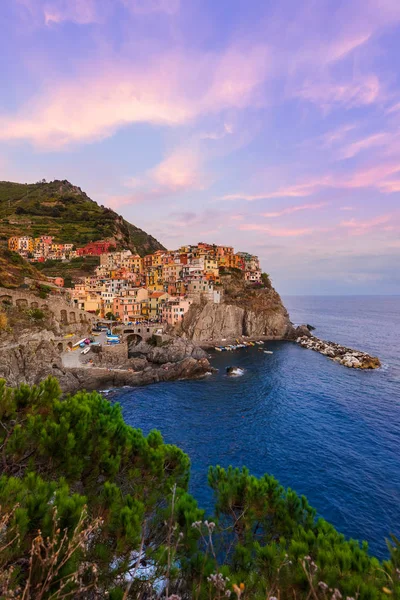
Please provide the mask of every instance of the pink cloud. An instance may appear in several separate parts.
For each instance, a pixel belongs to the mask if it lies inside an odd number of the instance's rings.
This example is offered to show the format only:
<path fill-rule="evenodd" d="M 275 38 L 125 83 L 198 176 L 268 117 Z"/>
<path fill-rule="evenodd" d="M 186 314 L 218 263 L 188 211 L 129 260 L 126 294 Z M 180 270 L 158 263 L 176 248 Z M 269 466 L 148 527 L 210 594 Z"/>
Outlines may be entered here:
<path fill-rule="evenodd" d="M 400 163 L 396 162 L 390 162 L 388 163 L 383 163 L 378 165 L 357 170 L 354 174 L 341 181 L 337 181 L 337 187 L 342 187 L 350 189 L 368 187 L 374 187 L 382 191 L 391 192 L 390 186 L 387 186 L 388 182 L 385 182 L 385 178 L 400 171 Z"/>
<path fill-rule="evenodd" d="M 361 221 L 356 219 L 352 219 L 348 221 L 344 221 L 340 223 L 341 227 L 348 229 L 351 235 L 362 235 L 387 223 L 393 219 L 393 215 L 390 214 L 386 215 L 382 215 L 365 221 Z"/>
<path fill-rule="evenodd" d="M 275 228 L 270 226 L 257 224 L 244 224 L 239 227 L 240 230 L 247 231 L 257 231 L 261 232 L 266 233 L 274 237 L 296 237 L 313 234 L 315 230 L 311 228 L 301 228 L 297 229 L 281 228 Z"/>
<path fill-rule="evenodd" d="M 129 124 L 143 122 L 167 126 L 179 126 L 193 121 L 200 116 L 230 109 L 242 109 L 260 102 L 259 87 L 267 73 L 266 48 L 259 46 L 248 49 L 231 48 L 219 54 L 209 53 L 200 55 L 181 52 L 170 52 L 149 61 L 100 64 L 89 68 L 74 80 L 54 82 L 53 87 L 28 102 L 14 115 L 0 115 L 0 140 L 29 140 L 39 147 L 50 148 L 59 148 L 72 143 L 94 141 L 110 136 L 118 129 Z"/>
<path fill-rule="evenodd" d="M 372 187 L 384 193 L 392 193 L 400 191 L 400 179 L 397 178 L 387 179 L 390 175 L 400 174 L 400 163 L 395 161 L 393 162 L 383 163 L 369 167 L 360 168 L 350 175 L 345 175 L 341 177 L 330 174 L 320 177 L 312 178 L 308 181 L 289 186 L 281 187 L 274 191 L 269 191 L 264 193 L 254 194 L 238 193 L 225 195 L 220 198 L 223 200 L 241 200 L 252 201 L 265 199 L 289 197 L 307 197 L 319 192 L 323 188 L 342 189 L 358 189 Z"/>
<path fill-rule="evenodd" d="M 300 211 L 309 210 L 317 210 L 326 206 L 328 206 L 326 202 L 315 204 L 307 204 L 295 206 L 288 207 L 276 212 L 262 213 L 262 217 L 272 218 L 279 217 L 290 214 Z"/>
<path fill-rule="evenodd" d="M 393 139 L 393 135 L 386 132 L 381 133 L 373 134 L 365 138 L 351 143 L 345 147 L 341 150 L 339 155 L 341 159 L 345 159 L 352 158 L 362 151 L 367 150 L 371 148 L 382 146 L 386 146 L 390 144 Z"/>
<path fill-rule="evenodd" d="M 343 107 L 348 109 L 371 104 L 376 102 L 381 92 L 381 88 L 378 76 L 374 74 L 370 74 L 354 80 L 340 81 L 328 77 L 317 80 L 308 80 L 293 94 L 299 98 L 310 102 L 319 106 L 324 112 L 328 112 L 337 107 Z"/>
<path fill-rule="evenodd" d="M 337 129 L 328 132 L 322 136 L 322 146 L 328 148 L 341 141 L 346 137 L 347 137 L 348 133 L 356 128 L 356 124 L 349 124 L 338 127 Z"/>
<path fill-rule="evenodd" d="M 240 193 L 224 195 L 221 199 L 225 200 L 241 200 L 252 201 L 266 199 L 285 197 L 304 197 L 309 196 L 318 191 L 322 187 L 331 185 L 332 181 L 332 177 L 328 176 L 326 177 L 313 179 L 307 182 L 302 183 L 285 187 L 282 187 L 275 191 L 256 194 L 252 194 Z"/>
<path fill-rule="evenodd" d="M 389 108 L 388 110 L 387 108 L 386 114 L 390 114 L 399 112 L 400 110 L 400 102 L 397 103 Z"/>
<path fill-rule="evenodd" d="M 155 167 L 147 171 L 143 177 L 135 178 L 131 178 L 127 183 L 128 186 L 136 189 L 143 189 L 156 190 L 174 193 L 195 189 L 199 190 L 204 189 L 207 182 L 207 177 L 202 173 L 200 157 L 194 152 L 187 148 L 176 150 Z"/>

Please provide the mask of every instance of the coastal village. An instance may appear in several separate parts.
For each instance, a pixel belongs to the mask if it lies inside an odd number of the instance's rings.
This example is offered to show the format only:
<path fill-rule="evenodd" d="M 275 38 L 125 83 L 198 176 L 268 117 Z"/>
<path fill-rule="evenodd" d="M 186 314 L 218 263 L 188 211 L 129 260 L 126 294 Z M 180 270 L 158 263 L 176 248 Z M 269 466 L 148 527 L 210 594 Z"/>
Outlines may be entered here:
<path fill-rule="evenodd" d="M 84 256 L 99 256 L 100 263 L 92 275 L 80 278 L 69 292 L 76 307 L 97 315 L 101 318 L 108 318 L 126 323 L 139 322 L 144 320 L 163 323 L 174 326 L 182 320 L 193 302 L 206 301 L 219 304 L 222 298 L 223 290 L 220 280 L 220 273 L 227 269 L 237 269 L 243 272 L 245 281 L 250 285 L 259 286 L 262 282 L 259 258 L 246 252 L 235 252 L 233 247 L 205 243 L 183 246 L 176 250 L 160 250 L 142 257 L 127 250 L 117 250 L 113 241 L 96 241 L 79 248 L 70 243 L 55 243 L 51 235 L 37 238 L 22 236 L 8 239 L 8 248 L 31 262 L 44 262 L 50 260 L 65 261 Z M 53 279 L 57 286 L 64 287 L 64 281 L 61 276 Z"/>

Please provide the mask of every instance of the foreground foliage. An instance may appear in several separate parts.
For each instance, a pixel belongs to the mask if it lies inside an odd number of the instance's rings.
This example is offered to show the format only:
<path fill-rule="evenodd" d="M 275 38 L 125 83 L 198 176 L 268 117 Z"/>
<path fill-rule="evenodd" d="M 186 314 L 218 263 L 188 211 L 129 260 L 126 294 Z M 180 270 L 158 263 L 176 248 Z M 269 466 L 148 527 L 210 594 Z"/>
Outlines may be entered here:
<path fill-rule="evenodd" d="M 369 556 L 367 545 L 347 540 L 323 519 L 318 519 L 305 498 L 281 487 L 273 477 L 266 475 L 257 480 L 247 470 L 210 468 L 209 483 L 215 495 L 215 517 L 207 519 L 187 490 L 190 466 L 188 457 L 176 447 L 164 443 L 160 434 L 154 430 L 147 436 L 125 424 L 118 405 L 112 405 L 98 394 L 82 392 L 61 400 L 57 380 L 50 378 L 37 387 L 21 386 L 13 391 L 0 381 L 0 598 L 40 599 L 59 598 L 174 598 L 217 599 L 230 597 L 245 599 L 330 599 L 349 598 L 369 600 L 400 596 L 398 543 L 393 539 L 390 560 L 383 563 Z"/>

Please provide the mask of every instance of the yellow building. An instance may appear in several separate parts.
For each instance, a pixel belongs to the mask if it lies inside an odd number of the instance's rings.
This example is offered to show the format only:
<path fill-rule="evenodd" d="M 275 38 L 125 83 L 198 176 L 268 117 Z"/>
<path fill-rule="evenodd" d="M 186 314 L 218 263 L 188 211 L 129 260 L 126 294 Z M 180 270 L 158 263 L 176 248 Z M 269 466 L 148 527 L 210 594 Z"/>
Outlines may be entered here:
<path fill-rule="evenodd" d="M 153 266 L 148 268 L 146 272 L 146 288 L 150 291 L 163 291 L 164 287 L 163 282 L 163 269 L 162 264 L 158 266 Z"/>
<path fill-rule="evenodd" d="M 133 255 L 127 259 L 127 265 L 132 272 L 137 273 L 143 273 L 144 266 L 143 263 L 143 258 L 136 254 L 137 255 Z"/>
<path fill-rule="evenodd" d="M 159 266 L 163 265 L 163 259 L 164 251 L 158 250 L 160 251 L 156 251 L 153 255 L 152 266 Z"/>
<path fill-rule="evenodd" d="M 149 301 L 149 316 L 152 318 L 160 317 L 162 313 L 162 305 L 171 297 L 168 293 L 161 291 L 150 292 Z"/>
<path fill-rule="evenodd" d="M 8 239 L 8 249 L 11 251 L 18 252 L 19 248 L 19 237 L 15 236 L 14 236 Z"/>
<path fill-rule="evenodd" d="M 218 276 L 218 261 L 216 258 L 209 255 L 204 256 L 204 271 L 206 272 L 210 272 L 214 273 Z"/>
<path fill-rule="evenodd" d="M 235 255 L 233 254 L 226 254 L 224 255 L 220 255 L 218 258 L 218 266 L 221 267 L 229 268 L 233 268 L 236 266 L 236 262 Z"/>
<path fill-rule="evenodd" d="M 22 254 L 26 254 L 33 253 L 34 249 L 34 239 L 28 236 L 22 236 L 18 238 L 18 252 Z"/>

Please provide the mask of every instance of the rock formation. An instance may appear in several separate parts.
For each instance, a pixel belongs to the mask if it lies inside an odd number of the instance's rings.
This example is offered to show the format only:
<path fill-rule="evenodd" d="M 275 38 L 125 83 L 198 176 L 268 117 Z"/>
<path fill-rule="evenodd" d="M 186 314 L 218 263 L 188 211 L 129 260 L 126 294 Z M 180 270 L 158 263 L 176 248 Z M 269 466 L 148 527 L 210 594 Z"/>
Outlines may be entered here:
<path fill-rule="evenodd" d="M 178 334 L 200 343 L 217 342 L 224 339 L 231 340 L 244 335 L 254 338 L 261 337 L 271 339 L 295 339 L 296 335 L 288 313 L 278 293 L 270 286 L 262 288 L 253 287 L 246 285 L 242 273 L 233 272 L 222 277 L 223 299 L 220 304 L 201 301 L 192 305 L 178 330 Z"/>
<path fill-rule="evenodd" d="M 296 341 L 304 348 L 316 351 L 324 355 L 338 363 L 349 368 L 366 369 L 375 369 L 381 366 L 380 360 L 364 352 L 354 350 L 340 345 L 333 342 L 328 342 L 321 340 L 317 337 L 309 335 L 298 337 Z"/>

